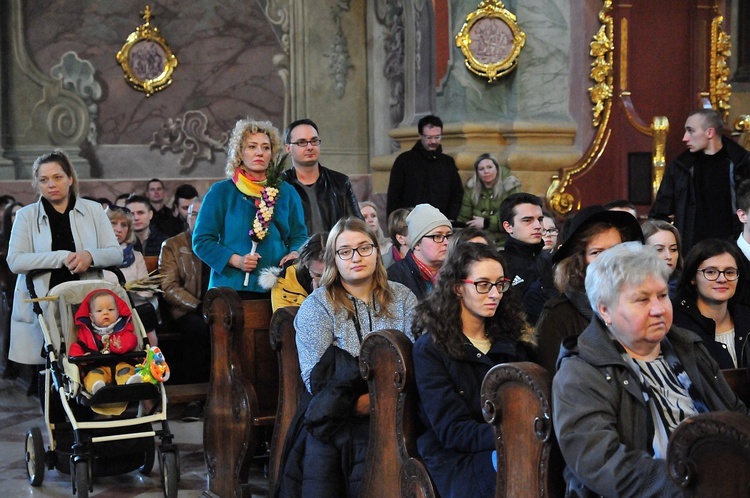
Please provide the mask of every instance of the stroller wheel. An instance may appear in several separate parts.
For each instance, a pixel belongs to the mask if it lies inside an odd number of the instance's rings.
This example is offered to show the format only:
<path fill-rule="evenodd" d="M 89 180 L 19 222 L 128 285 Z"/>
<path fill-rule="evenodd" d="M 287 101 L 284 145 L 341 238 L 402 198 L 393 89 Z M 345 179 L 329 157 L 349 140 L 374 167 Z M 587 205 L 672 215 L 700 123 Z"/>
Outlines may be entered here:
<path fill-rule="evenodd" d="M 145 476 L 149 476 L 152 469 L 155 461 L 155 445 L 152 437 L 151 443 L 150 443 L 144 454 L 144 461 L 143 465 L 139 468 L 139 472 Z"/>
<path fill-rule="evenodd" d="M 176 498 L 178 493 L 178 489 L 177 483 L 179 479 L 179 470 L 177 464 L 177 458 L 175 452 L 165 452 L 160 454 L 161 478 L 164 490 L 164 496 L 167 498 Z"/>
<path fill-rule="evenodd" d="M 89 498 L 90 483 L 91 482 L 88 463 L 84 460 L 80 460 L 74 463 L 74 482 L 78 498 Z"/>
<path fill-rule="evenodd" d="M 26 469 L 30 485 L 36 487 L 41 486 L 44 479 L 45 469 L 45 453 L 41 430 L 37 427 L 33 427 L 28 431 L 26 436 L 25 453 Z"/>

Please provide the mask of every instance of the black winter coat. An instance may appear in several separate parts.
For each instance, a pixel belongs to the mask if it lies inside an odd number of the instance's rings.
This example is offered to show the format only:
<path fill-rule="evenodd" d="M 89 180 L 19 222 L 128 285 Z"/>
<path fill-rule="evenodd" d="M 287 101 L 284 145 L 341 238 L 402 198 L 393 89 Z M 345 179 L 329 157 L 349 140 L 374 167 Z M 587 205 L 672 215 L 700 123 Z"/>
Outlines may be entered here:
<path fill-rule="evenodd" d="M 415 295 L 420 302 L 428 295 L 430 288 L 427 282 L 423 279 L 418 266 L 414 261 L 413 251 L 409 251 L 405 257 L 400 261 L 396 262 L 387 269 L 388 280 L 400 283 L 408 287 Z"/>
<path fill-rule="evenodd" d="M 679 155 L 673 162 L 668 165 L 652 208 L 648 217 L 669 221 L 670 215 L 674 215 L 674 224 L 681 234 L 683 251 L 687 252 L 696 242 L 693 237 L 696 205 L 693 177 L 696 155 L 688 150 Z M 731 160 L 730 169 L 730 180 L 732 195 L 732 212 L 727 213 L 736 223 L 736 229 L 732 235 L 741 232 L 741 226 L 736 217 L 735 187 L 739 185 L 742 181 L 750 179 L 750 153 L 732 140 L 722 136 L 722 142 Z"/>
<path fill-rule="evenodd" d="M 352 188 L 350 180 L 347 175 L 334 171 L 319 165 L 319 177 L 315 184 L 318 206 L 320 210 L 323 223 L 327 230 L 331 229 L 339 219 L 343 217 L 354 216 L 362 219 L 357 200 Z M 297 176 L 295 168 L 291 168 L 282 173 L 282 179 L 294 187 L 301 198 L 308 234 L 313 235 L 311 210 L 310 201 L 304 189 L 296 182 Z"/>
<path fill-rule="evenodd" d="M 456 220 L 460 212 L 463 196 L 463 185 L 453 158 L 443 153 L 441 146 L 434 152 L 425 150 L 420 140 L 411 149 L 399 155 L 395 161 L 391 170 L 387 195 L 387 215 L 397 209 L 412 207 L 422 203 L 429 203 L 451 220 Z"/>
<path fill-rule="evenodd" d="M 716 323 L 711 319 L 702 315 L 694 301 L 686 297 L 678 297 L 674 304 L 673 324 L 695 333 L 701 338 L 710 354 L 719 365 L 721 369 L 731 369 L 735 367 L 725 345 L 715 340 Z M 731 303 L 729 307 L 730 315 L 734 323 L 735 333 L 735 350 L 739 368 L 748 366 L 749 355 L 747 342 L 748 332 L 750 332 L 750 308 L 738 303 Z"/>

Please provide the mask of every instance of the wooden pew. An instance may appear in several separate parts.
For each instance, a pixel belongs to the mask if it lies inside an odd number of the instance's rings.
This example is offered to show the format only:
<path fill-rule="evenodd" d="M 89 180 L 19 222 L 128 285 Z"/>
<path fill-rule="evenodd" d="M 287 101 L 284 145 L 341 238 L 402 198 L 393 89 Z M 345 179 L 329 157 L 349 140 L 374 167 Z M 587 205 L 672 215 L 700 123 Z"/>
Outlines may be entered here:
<path fill-rule="evenodd" d="M 528 362 L 497 364 L 486 375 L 482 385 L 481 395 L 484 417 L 494 428 L 498 461 L 496 497 L 549 497 L 564 496 L 563 461 L 557 445 L 552 425 L 551 398 L 552 375 L 541 366 Z"/>
<path fill-rule="evenodd" d="M 750 383 L 748 380 L 747 368 L 739 368 L 735 369 L 725 369 L 721 371 L 729 385 L 734 392 L 746 406 L 750 407 Z"/>
<path fill-rule="evenodd" d="M 370 435 L 365 466 L 359 493 L 359 498 L 381 497 L 385 496 L 434 497 L 435 492 L 427 471 L 422 462 L 417 458 L 415 426 L 417 421 L 416 390 L 412 357 L 412 343 L 404 334 L 396 330 L 387 329 L 368 334 L 362 344 L 359 361 L 361 374 L 367 380 L 370 399 Z"/>
<path fill-rule="evenodd" d="M 670 438 L 667 453 L 667 463 L 671 479 L 683 488 L 685 497 L 718 498 L 747 496 L 750 492 L 750 416 L 733 412 L 713 412 L 695 416 L 684 421 L 675 429 Z"/>
<path fill-rule="evenodd" d="M 271 348 L 276 351 L 279 367 L 279 387 L 276 417 L 270 450 L 269 467 L 269 477 L 270 489 L 274 489 L 279 477 L 283 446 L 291 423 L 295 415 L 300 397 L 305 388 L 302 381 L 295 336 L 294 320 L 299 307 L 285 307 L 279 309 L 273 314 L 270 326 L 270 338 Z"/>
<path fill-rule="evenodd" d="M 242 301 L 237 293 L 229 288 L 220 287 L 208 290 L 204 304 L 204 312 L 210 328 L 212 341 L 210 387 L 204 414 L 204 453 L 208 475 L 208 489 L 203 495 L 223 497 L 242 496 L 246 486 L 249 467 L 257 442 L 257 427 L 273 425 L 275 418 L 279 375 L 276 355 L 269 345 L 269 329 L 272 313 L 270 300 Z"/>

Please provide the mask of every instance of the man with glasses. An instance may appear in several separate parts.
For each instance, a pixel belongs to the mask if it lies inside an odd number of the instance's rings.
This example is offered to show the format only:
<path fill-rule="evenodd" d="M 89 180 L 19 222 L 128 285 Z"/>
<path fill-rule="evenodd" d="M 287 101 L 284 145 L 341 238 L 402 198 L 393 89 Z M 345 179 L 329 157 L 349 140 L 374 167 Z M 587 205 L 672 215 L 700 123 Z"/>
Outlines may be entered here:
<path fill-rule="evenodd" d="M 357 200 L 353 192 L 350 181 L 347 175 L 323 167 L 319 162 L 321 140 L 319 134 L 317 125 L 311 119 L 301 119 L 291 123 L 284 132 L 286 150 L 292 161 L 292 167 L 283 173 L 282 179 L 294 186 L 301 197 L 307 229 L 310 235 L 330 230 L 341 217 L 355 216 L 362 219 Z"/>
<path fill-rule="evenodd" d="M 438 272 L 446 258 L 449 238 L 452 234 L 452 224 L 444 214 L 434 207 L 428 204 L 418 204 L 406 218 L 410 246 L 410 250 L 404 258 L 387 269 L 388 279 L 406 285 L 416 296 L 421 301 L 426 297 L 435 283 Z"/>
<path fill-rule="evenodd" d="M 423 203 L 431 204 L 451 220 L 455 220 L 459 213 L 463 196 L 463 185 L 453 158 L 443 153 L 441 144 L 443 124 L 439 117 L 429 114 L 418 121 L 418 129 L 420 138 L 411 149 L 399 155 L 396 159 L 391 170 L 387 196 L 387 215 L 399 208 L 407 208 Z"/>

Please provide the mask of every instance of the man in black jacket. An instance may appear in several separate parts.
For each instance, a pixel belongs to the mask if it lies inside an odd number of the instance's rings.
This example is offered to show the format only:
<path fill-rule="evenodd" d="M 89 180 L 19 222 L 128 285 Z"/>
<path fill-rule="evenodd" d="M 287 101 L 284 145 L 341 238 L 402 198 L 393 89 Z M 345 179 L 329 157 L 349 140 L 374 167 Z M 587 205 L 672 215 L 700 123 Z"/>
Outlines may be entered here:
<path fill-rule="evenodd" d="M 293 167 L 284 172 L 281 178 L 293 186 L 301 196 L 307 229 L 310 235 L 330 230 L 340 218 L 351 216 L 362 218 L 356 197 L 353 192 L 350 181 L 347 175 L 323 167 L 319 162 L 320 147 L 321 141 L 316 123 L 309 119 L 301 119 L 291 123 L 284 132 L 285 147 L 292 160 Z"/>
<path fill-rule="evenodd" d="M 549 262 L 544 261 L 542 233 L 544 217 L 542 207 L 542 203 L 538 196 L 528 193 L 517 193 L 509 196 L 502 203 L 500 207 L 500 220 L 503 228 L 508 234 L 503 254 L 507 263 L 505 270 L 505 276 L 511 279 L 513 292 L 521 299 L 530 285 L 542 276 L 542 271 L 552 271 Z"/>
<path fill-rule="evenodd" d="M 735 187 L 750 177 L 750 153 L 735 142 L 722 136 L 723 122 L 720 115 L 712 109 L 701 109 L 691 113 L 686 122 L 683 140 L 689 148 L 668 165 L 650 213 L 650 217 L 669 221 L 670 216 L 674 216 L 674 225 L 680 232 L 683 244 L 683 252 L 687 253 L 697 242 L 709 238 L 726 239 L 737 234 L 741 228 L 735 215 L 737 209 Z"/>
<path fill-rule="evenodd" d="M 412 149 L 399 155 L 395 161 L 391 170 L 387 196 L 387 215 L 399 208 L 408 208 L 424 203 L 434 206 L 450 220 L 456 220 L 460 210 L 463 196 L 463 185 L 453 158 L 443 153 L 441 145 L 443 124 L 439 117 L 431 115 L 418 120 L 419 139 Z"/>

